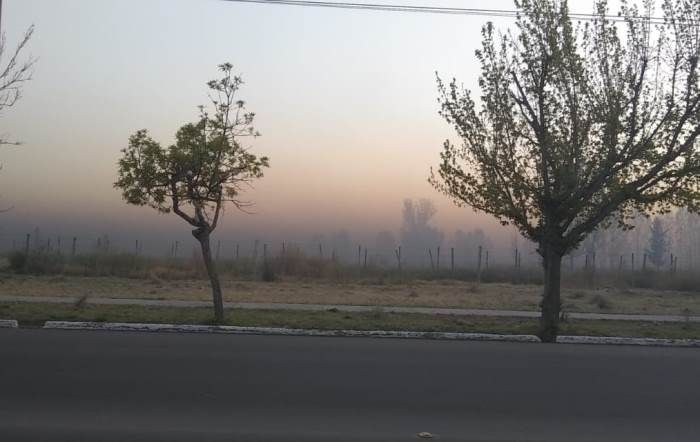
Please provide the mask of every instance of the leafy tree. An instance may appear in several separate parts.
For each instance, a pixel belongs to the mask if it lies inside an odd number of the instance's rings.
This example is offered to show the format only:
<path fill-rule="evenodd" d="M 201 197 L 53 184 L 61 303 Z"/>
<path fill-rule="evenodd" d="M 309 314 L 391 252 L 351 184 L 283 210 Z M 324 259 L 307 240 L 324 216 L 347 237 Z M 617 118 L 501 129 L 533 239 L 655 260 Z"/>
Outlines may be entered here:
<path fill-rule="evenodd" d="M 524 236 L 535 242 L 543 259 L 545 279 L 539 335 L 544 342 L 556 342 L 560 310 L 560 274 L 562 257 L 582 242 L 596 227 L 617 221 L 623 228 L 630 228 L 629 220 L 636 210 L 645 214 L 668 211 L 671 206 L 685 205 L 697 208 L 699 199 L 700 157 L 697 140 L 700 133 L 700 85 L 698 80 L 700 3 L 696 0 L 663 0 L 663 22 L 655 22 L 630 3 L 623 0 L 619 17 L 609 18 L 606 0 L 597 1 L 594 21 L 573 26 L 566 0 L 515 0 L 520 12 L 514 32 L 499 36 L 490 22 L 482 28 L 483 45 L 476 55 L 481 64 L 481 103 L 478 107 L 469 90 L 465 90 L 454 80 L 447 85 L 438 78 L 442 116 L 454 126 L 462 142 L 459 147 L 446 140 L 439 169 L 431 174 L 431 183 L 459 204 L 492 214 L 504 224 L 514 224 Z"/>
<path fill-rule="evenodd" d="M 252 126 L 255 114 L 246 112 L 244 102 L 237 99 L 236 95 L 243 82 L 240 76 L 232 76 L 232 64 L 226 63 L 218 66 L 224 77 L 207 83 L 214 111 L 212 116 L 201 105 L 199 121 L 184 125 L 177 131 L 175 143 L 166 149 L 150 137 L 146 130 L 140 130 L 130 137 L 128 147 L 122 150 L 123 155 L 118 164 L 118 179 L 114 185 L 122 191 L 123 198 L 130 204 L 153 207 L 162 213 L 175 213 L 193 227 L 192 234 L 200 244 L 204 262 L 211 283 L 216 322 L 223 321 L 224 314 L 221 290 L 210 246 L 210 236 L 217 226 L 226 204 L 230 203 L 241 210 L 251 204 L 240 199 L 241 188 L 256 178 L 263 177 L 263 168 L 268 167 L 268 157 L 257 157 L 241 144 L 241 138 L 259 135 Z"/>
<path fill-rule="evenodd" d="M 649 246 L 646 251 L 652 264 L 654 264 L 658 269 L 664 265 L 666 256 L 669 250 L 668 238 L 667 231 L 664 227 L 663 221 L 657 216 L 653 221 L 650 230 Z"/>

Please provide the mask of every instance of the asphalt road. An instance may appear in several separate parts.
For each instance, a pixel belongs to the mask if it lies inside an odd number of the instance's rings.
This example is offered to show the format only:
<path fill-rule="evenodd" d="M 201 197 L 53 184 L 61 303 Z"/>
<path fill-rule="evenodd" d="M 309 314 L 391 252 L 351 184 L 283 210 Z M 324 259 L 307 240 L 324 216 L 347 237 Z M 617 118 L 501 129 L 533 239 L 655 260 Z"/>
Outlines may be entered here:
<path fill-rule="evenodd" d="M 436 440 L 485 441 L 651 441 L 696 441 L 700 439 L 700 352 L 696 349 L 432 341 L 414 340 L 217 335 L 8 329 L 0 331 L 0 441 L 411 441 L 422 431 L 433 432 Z"/>

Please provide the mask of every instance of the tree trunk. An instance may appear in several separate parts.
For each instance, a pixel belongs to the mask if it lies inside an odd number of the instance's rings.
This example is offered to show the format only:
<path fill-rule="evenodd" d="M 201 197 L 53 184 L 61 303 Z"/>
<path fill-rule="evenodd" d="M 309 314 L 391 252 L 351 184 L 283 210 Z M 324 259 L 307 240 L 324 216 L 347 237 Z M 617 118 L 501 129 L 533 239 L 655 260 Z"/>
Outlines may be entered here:
<path fill-rule="evenodd" d="M 540 323 L 540 328 L 538 335 L 543 342 L 555 343 L 558 333 L 561 303 L 560 297 L 561 269 L 562 254 L 556 251 L 550 246 L 545 246 L 543 251 L 544 281 L 544 290 Z"/>
<path fill-rule="evenodd" d="M 203 259 L 209 278 L 212 290 L 215 318 L 215 322 L 219 324 L 223 323 L 224 319 L 224 312 L 221 288 L 215 264 L 212 258 L 210 243 L 210 232 L 206 229 L 197 229 L 192 232 L 194 237 L 198 240 L 201 246 Z"/>

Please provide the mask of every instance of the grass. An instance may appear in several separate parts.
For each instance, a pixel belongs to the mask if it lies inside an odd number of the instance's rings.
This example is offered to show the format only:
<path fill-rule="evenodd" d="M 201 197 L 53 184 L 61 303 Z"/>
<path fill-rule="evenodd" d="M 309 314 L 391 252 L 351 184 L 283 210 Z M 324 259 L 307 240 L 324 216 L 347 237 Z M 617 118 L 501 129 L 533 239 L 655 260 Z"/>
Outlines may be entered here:
<path fill-rule="evenodd" d="M 222 278 L 223 294 L 227 302 L 334 304 L 383 306 L 444 307 L 483 309 L 505 309 L 537 311 L 543 287 L 535 285 L 515 285 L 507 283 L 481 283 L 477 290 L 469 290 L 471 283 L 457 280 L 419 280 L 401 283 L 383 284 L 376 281 L 338 282 L 277 276 L 274 282 L 253 281 Z M 22 275 L 0 272 L 0 295 L 17 296 L 51 296 L 79 298 L 86 295 L 93 299 L 102 297 L 175 300 L 211 300 L 211 292 L 207 280 L 198 279 L 168 280 L 154 276 L 147 278 L 94 277 L 61 275 Z M 696 293 L 609 287 L 586 289 L 564 286 L 562 290 L 562 301 L 567 312 L 592 312 L 646 314 L 700 315 L 700 294 Z"/>
<path fill-rule="evenodd" d="M 405 314 L 388 313 L 378 308 L 373 311 L 364 313 L 352 313 L 337 311 L 244 310 L 240 309 L 227 311 L 226 325 L 324 329 L 384 330 L 499 333 L 504 334 L 533 334 L 537 327 L 537 320 L 526 318 L 489 317 L 481 316 L 460 317 L 445 315 Z M 115 305 L 80 305 L 33 303 L 0 303 L 0 319 L 17 319 L 21 326 L 41 326 L 46 320 L 165 323 L 182 324 L 212 324 L 211 308 L 171 308 Z M 561 335 L 647 337 L 681 339 L 686 338 L 700 339 L 700 323 L 690 322 L 668 323 L 598 320 L 569 320 L 562 324 Z"/>

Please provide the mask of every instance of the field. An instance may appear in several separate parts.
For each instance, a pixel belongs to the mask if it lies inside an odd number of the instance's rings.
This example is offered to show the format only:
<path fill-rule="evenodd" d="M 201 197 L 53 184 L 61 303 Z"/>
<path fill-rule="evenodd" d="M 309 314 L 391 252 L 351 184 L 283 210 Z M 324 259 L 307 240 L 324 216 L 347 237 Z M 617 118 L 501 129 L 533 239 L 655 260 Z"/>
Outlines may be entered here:
<path fill-rule="evenodd" d="M 483 283 L 477 286 L 473 282 L 444 279 L 434 280 L 385 281 L 375 279 L 337 282 L 320 279 L 301 279 L 289 277 L 269 282 L 226 278 L 222 282 L 225 300 L 232 302 L 337 304 L 350 305 L 448 307 L 482 309 L 538 310 L 542 286 L 533 284 Z M 0 295 L 19 296 L 32 296 L 132 298 L 168 300 L 210 300 L 210 289 L 207 281 L 203 279 L 130 278 L 106 276 L 33 275 L 5 273 L 0 276 Z M 562 300 L 565 312 L 626 313 L 682 315 L 700 315 L 700 293 L 696 292 L 602 286 L 595 288 L 583 288 L 564 286 Z"/>

